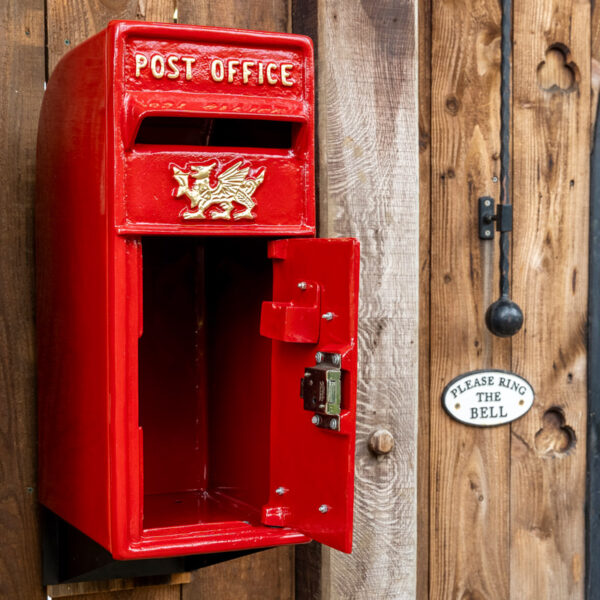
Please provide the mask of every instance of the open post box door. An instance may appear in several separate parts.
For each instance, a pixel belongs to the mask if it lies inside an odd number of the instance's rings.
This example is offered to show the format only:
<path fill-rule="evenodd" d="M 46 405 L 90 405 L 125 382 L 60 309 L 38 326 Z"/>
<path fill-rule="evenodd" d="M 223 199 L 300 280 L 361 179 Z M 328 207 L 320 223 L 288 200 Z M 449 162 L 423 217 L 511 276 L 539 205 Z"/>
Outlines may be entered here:
<path fill-rule="evenodd" d="M 352 239 L 288 239 L 270 242 L 269 255 L 273 262 L 273 302 L 262 303 L 261 334 L 273 339 L 271 371 L 271 454 L 269 503 L 263 507 L 262 522 L 267 525 L 291 527 L 324 544 L 346 552 L 351 552 L 352 536 L 356 400 L 356 350 L 358 294 L 359 243 Z"/>

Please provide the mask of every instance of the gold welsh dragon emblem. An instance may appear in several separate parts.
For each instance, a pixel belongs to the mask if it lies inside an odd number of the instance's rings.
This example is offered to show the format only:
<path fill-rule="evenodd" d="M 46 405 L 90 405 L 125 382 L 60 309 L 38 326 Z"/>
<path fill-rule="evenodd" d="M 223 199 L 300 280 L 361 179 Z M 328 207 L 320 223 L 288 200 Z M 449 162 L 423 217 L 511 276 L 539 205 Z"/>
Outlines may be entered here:
<path fill-rule="evenodd" d="M 181 215 L 185 220 L 204 219 L 255 219 L 252 211 L 256 204 L 252 197 L 257 188 L 264 181 L 265 167 L 253 178 L 248 178 L 249 167 L 240 168 L 243 161 L 239 161 L 218 175 L 215 186 L 211 182 L 211 174 L 219 161 L 215 161 L 207 165 L 192 166 L 187 172 L 171 164 L 174 179 L 178 182 L 178 187 L 175 193 L 175 197 L 188 196 L 191 205 L 182 211 Z M 194 182 L 190 188 L 190 176 Z M 238 205 L 244 210 L 236 210 Z M 215 209 L 209 211 L 211 207 Z"/>

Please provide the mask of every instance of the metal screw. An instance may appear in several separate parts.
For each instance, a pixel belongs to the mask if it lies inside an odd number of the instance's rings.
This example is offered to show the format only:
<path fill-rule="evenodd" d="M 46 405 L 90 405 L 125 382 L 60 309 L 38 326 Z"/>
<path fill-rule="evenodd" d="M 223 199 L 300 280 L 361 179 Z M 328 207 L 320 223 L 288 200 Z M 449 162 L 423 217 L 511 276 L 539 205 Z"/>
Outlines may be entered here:
<path fill-rule="evenodd" d="M 322 315 L 323 320 L 328 320 L 328 321 L 333 319 L 334 315 L 332 312 L 327 312 Z"/>
<path fill-rule="evenodd" d="M 340 367 L 341 363 L 341 356 L 338 354 L 334 354 L 332 357 L 332 362 L 336 367 Z"/>
<path fill-rule="evenodd" d="M 278 487 L 276 490 L 276 494 L 281 496 L 282 495 L 285 493 L 286 489 L 283 487 Z"/>
<path fill-rule="evenodd" d="M 302 290 L 306 290 L 308 286 L 307 283 L 308 282 L 303 281 L 298 283 L 298 288 Z"/>
<path fill-rule="evenodd" d="M 337 429 L 338 425 L 337 419 L 336 418 L 332 418 L 329 423 L 329 425 L 330 429 L 335 430 Z"/>
<path fill-rule="evenodd" d="M 498 178 L 497 176 L 493 176 L 492 178 L 492 182 L 496 183 L 497 181 L 498 183 Z"/>
<path fill-rule="evenodd" d="M 491 231 L 487 230 L 485 232 L 485 237 L 490 237 L 491 235 Z"/>
<path fill-rule="evenodd" d="M 485 206 L 488 207 L 489 207 L 491 203 L 490 200 L 485 200 L 484 203 Z"/>
<path fill-rule="evenodd" d="M 318 510 L 319 510 L 320 513 L 324 514 L 328 512 L 329 508 L 327 505 L 324 504 L 320 506 Z"/>
<path fill-rule="evenodd" d="M 317 363 L 321 363 L 323 359 L 323 353 L 321 352 L 317 352 L 315 355 L 315 359 Z"/>
<path fill-rule="evenodd" d="M 319 425 L 321 422 L 321 417 L 318 415 L 314 415 L 311 420 L 311 422 L 315 425 Z"/>

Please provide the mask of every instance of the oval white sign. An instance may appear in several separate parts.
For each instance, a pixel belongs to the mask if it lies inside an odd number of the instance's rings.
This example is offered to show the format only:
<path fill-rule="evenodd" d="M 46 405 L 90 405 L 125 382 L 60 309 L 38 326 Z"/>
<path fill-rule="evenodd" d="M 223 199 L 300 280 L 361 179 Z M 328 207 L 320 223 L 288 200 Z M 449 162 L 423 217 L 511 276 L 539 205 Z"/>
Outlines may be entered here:
<path fill-rule="evenodd" d="M 523 378 L 513 373 L 500 370 L 482 370 L 467 373 L 454 378 L 446 387 L 442 394 L 442 403 L 446 411 L 455 419 L 465 424 L 477 426 L 494 426 L 508 423 L 523 416 L 532 406 L 534 399 L 534 392 L 532 386 Z"/>

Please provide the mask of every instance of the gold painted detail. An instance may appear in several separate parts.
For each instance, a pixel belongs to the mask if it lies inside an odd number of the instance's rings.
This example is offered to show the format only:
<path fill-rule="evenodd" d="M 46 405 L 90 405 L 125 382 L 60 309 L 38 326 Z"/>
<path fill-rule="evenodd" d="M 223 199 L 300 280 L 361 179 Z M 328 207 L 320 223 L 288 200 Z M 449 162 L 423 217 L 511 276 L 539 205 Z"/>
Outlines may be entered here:
<path fill-rule="evenodd" d="M 178 182 L 178 187 L 175 193 L 175 197 L 188 196 L 191 205 L 180 214 L 185 220 L 208 219 L 223 219 L 227 220 L 254 219 L 255 216 L 252 211 L 256 204 L 252 197 L 259 185 L 263 182 L 266 170 L 264 167 L 255 178 L 248 178 L 249 167 L 240 168 L 243 161 L 239 161 L 217 176 L 217 183 L 213 187 L 210 180 L 212 171 L 218 165 L 216 161 L 207 165 L 193 166 L 186 172 L 174 165 L 172 167 L 174 179 Z M 234 212 L 234 203 L 240 206 L 245 210 Z M 211 206 L 220 209 L 206 212 Z M 189 177 L 193 178 L 193 183 L 190 188 Z"/>

